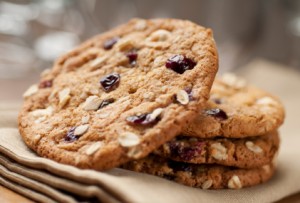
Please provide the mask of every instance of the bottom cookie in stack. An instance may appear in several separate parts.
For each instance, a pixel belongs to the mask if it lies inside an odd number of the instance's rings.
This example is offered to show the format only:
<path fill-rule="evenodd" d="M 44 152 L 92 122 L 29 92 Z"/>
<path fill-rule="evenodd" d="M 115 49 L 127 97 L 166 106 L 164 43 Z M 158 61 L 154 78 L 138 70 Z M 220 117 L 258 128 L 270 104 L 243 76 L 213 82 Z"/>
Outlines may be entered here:
<path fill-rule="evenodd" d="M 236 189 L 252 186 L 262 183 L 270 179 L 273 175 L 275 171 L 275 167 L 274 160 L 279 147 L 279 136 L 277 132 L 273 132 L 263 136 L 245 138 L 241 139 L 213 138 L 206 139 L 182 137 L 178 137 L 165 144 L 146 158 L 125 164 L 122 168 L 138 172 L 146 173 L 162 177 L 188 186 L 197 187 L 204 189 L 221 189 L 225 188 Z"/>
<path fill-rule="evenodd" d="M 175 161 L 152 154 L 147 157 L 143 159 L 125 164 L 122 168 L 138 172 L 147 173 L 171 180 L 185 185 L 205 189 L 222 189 L 226 188 L 235 189 L 240 189 L 244 187 L 252 186 L 263 183 L 270 179 L 273 175 L 275 171 L 275 167 L 273 163 L 270 163 L 263 166 L 251 169 L 243 169 L 235 167 L 223 166 L 219 165 L 197 164 L 192 164 L 183 162 L 179 162 Z"/>

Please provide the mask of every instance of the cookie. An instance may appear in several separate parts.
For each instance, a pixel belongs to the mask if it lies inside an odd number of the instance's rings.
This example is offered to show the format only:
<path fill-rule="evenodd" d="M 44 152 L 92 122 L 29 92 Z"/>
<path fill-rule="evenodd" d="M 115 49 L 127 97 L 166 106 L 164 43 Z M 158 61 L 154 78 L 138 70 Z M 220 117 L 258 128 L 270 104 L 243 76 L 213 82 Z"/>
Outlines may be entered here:
<path fill-rule="evenodd" d="M 279 137 L 278 132 L 273 132 L 266 135 L 240 139 L 234 138 L 228 139 L 219 137 L 207 139 L 182 136 L 178 136 L 169 142 L 164 144 L 153 153 L 176 161 L 198 164 L 217 164 L 242 168 L 256 168 L 269 163 L 272 161 L 279 148 Z"/>
<path fill-rule="evenodd" d="M 219 136 L 234 138 L 238 138 L 263 135 L 273 131 L 279 127 L 283 123 L 284 117 L 284 108 L 279 99 L 268 93 L 260 89 L 247 84 L 246 81 L 231 74 L 226 74 L 221 77 L 216 79 L 212 87 L 210 99 L 204 111 L 202 111 L 194 121 L 183 130 L 183 135 L 194 136 L 204 138 Z"/>
<path fill-rule="evenodd" d="M 59 59 L 55 64 L 52 70 L 48 70 L 43 73 L 39 84 L 31 87 L 24 93 L 25 101 L 19 116 L 19 130 L 26 144 L 40 155 L 67 164 L 74 165 L 81 168 L 90 168 L 98 170 L 110 169 L 130 160 L 142 158 L 158 147 L 178 134 L 187 123 L 193 120 L 206 103 L 218 66 L 218 57 L 211 30 L 202 27 L 188 21 L 169 19 L 146 20 L 134 19 L 125 24 L 103 34 L 93 38 Z"/>
<path fill-rule="evenodd" d="M 193 164 L 172 161 L 164 158 L 153 155 L 149 155 L 149 156 L 143 159 L 136 161 L 129 162 L 122 166 L 125 169 L 131 170 L 133 171 L 151 174 L 189 186 L 205 189 L 221 189 L 225 188 L 234 189 L 239 189 L 263 183 L 270 179 L 273 175 L 275 171 L 275 166 L 271 163 L 258 168 L 248 169 L 241 169 L 233 167 L 229 167 L 217 165 Z"/>

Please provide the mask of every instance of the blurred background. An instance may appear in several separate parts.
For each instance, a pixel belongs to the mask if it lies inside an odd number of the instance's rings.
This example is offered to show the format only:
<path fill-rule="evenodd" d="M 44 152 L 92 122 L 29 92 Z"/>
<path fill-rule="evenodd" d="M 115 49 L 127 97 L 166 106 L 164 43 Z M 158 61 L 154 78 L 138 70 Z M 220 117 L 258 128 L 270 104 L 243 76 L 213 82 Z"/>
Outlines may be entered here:
<path fill-rule="evenodd" d="M 280 97 L 285 105 L 288 117 L 282 131 L 285 139 L 289 136 L 299 136 L 299 125 L 298 118 L 300 114 L 299 104 L 300 100 L 299 88 L 300 84 L 300 0 L 152 0 L 0 0 L 0 101 L 7 105 L 16 102 L 20 104 L 23 92 L 32 84 L 37 82 L 40 74 L 44 69 L 49 68 L 55 59 L 89 37 L 107 30 L 134 17 L 148 18 L 167 17 L 186 19 L 193 21 L 199 24 L 213 29 L 219 52 L 220 60 L 220 72 L 232 71 L 244 77 L 252 83 L 269 91 Z M 300 193 L 295 197 L 295 201 L 287 200 L 281 202 L 300 202 Z"/>
<path fill-rule="evenodd" d="M 21 85 L 22 80 L 37 81 L 37 76 L 43 69 L 48 68 L 59 55 L 69 50 L 82 41 L 98 33 L 105 31 L 134 17 L 148 18 L 165 17 L 188 19 L 197 23 L 213 29 L 220 56 L 220 72 L 235 70 L 255 58 L 264 58 L 300 70 L 300 0 L 183 0 L 79 0 L 0 0 L 0 91 L 9 86 Z M 3 97 L 10 99 L 12 93 L 7 93 Z M 15 91 L 24 90 L 23 86 Z"/>

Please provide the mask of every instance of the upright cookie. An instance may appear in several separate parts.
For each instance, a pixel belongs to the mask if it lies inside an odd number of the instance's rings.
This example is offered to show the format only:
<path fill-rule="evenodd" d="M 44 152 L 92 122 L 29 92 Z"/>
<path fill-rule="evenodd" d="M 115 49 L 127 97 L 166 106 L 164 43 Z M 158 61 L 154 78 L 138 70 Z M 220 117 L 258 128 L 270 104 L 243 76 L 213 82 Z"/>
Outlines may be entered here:
<path fill-rule="evenodd" d="M 248 169 L 242 169 L 217 165 L 193 164 L 177 162 L 153 155 L 149 155 L 149 156 L 143 159 L 126 163 L 123 168 L 134 171 L 139 172 L 146 173 L 154 175 L 161 177 L 189 186 L 205 189 L 221 189 L 225 188 L 234 189 L 239 189 L 256 185 L 263 183 L 270 179 L 273 175 L 275 171 L 275 166 L 271 163 L 258 168 Z"/>
<path fill-rule="evenodd" d="M 110 169 L 130 160 L 144 157 L 160 145 L 171 139 L 182 130 L 183 126 L 194 119 L 196 115 L 204 106 L 209 96 L 210 89 L 218 67 L 218 57 L 211 30 L 202 27 L 188 21 L 169 19 L 146 20 L 134 19 L 123 25 L 101 35 L 93 38 L 59 59 L 52 69 L 43 73 L 40 84 L 31 87 L 24 95 L 26 99 L 19 116 L 19 128 L 26 144 L 40 155 L 62 163 L 74 165 L 83 168 L 91 168 L 99 170 Z"/>
<path fill-rule="evenodd" d="M 183 130 L 183 135 L 205 138 L 220 136 L 224 137 L 237 138 L 256 136 L 267 134 L 275 130 L 283 123 L 284 117 L 284 108 L 279 99 L 260 89 L 246 84 L 246 81 L 231 74 L 225 74 L 223 77 L 216 79 L 212 87 L 210 99 L 204 111 L 202 111 L 194 121 Z"/>
<path fill-rule="evenodd" d="M 176 137 L 167 143 L 164 144 L 153 153 L 176 161 L 198 164 L 217 164 L 242 168 L 256 168 L 271 162 L 278 151 L 279 145 L 279 137 L 278 132 L 273 132 L 266 135 L 239 139 L 230 139 L 219 137 L 207 139 L 182 136 Z"/>

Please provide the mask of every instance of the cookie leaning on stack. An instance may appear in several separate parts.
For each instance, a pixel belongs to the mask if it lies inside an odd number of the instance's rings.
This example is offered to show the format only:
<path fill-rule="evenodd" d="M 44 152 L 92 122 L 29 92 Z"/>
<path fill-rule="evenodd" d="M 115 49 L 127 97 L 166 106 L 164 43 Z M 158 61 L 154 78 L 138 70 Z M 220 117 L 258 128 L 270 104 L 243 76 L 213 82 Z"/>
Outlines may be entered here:
<path fill-rule="evenodd" d="M 245 81 L 230 74 L 226 74 L 221 79 L 216 79 L 211 91 L 211 97 L 206 107 L 194 121 L 185 128 L 181 134 L 172 140 L 164 144 L 151 155 L 141 160 L 131 162 L 124 165 L 123 167 L 134 171 L 143 172 L 163 177 L 189 186 L 198 187 L 205 189 L 218 189 L 225 188 L 238 189 L 245 187 L 252 186 L 266 181 L 271 178 L 275 171 L 275 161 L 279 146 L 279 136 L 277 130 L 284 120 L 284 108 L 278 99 L 264 91 L 246 84 Z"/>
<path fill-rule="evenodd" d="M 134 19 L 123 25 L 103 34 L 93 38 L 59 59 L 51 70 L 43 73 L 39 84 L 31 87 L 24 93 L 25 101 L 19 116 L 19 130 L 26 144 L 40 155 L 63 163 L 72 165 L 82 168 L 101 170 L 109 169 L 132 160 L 142 158 L 181 132 L 184 126 L 191 122 L 204 107 L 208 97 L 218 66 L 218 57 L 211 30 L 202 27 L 188 21 L 169 19 L 146 20 Z"/>

